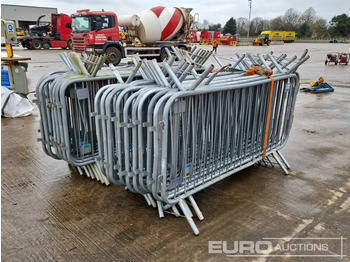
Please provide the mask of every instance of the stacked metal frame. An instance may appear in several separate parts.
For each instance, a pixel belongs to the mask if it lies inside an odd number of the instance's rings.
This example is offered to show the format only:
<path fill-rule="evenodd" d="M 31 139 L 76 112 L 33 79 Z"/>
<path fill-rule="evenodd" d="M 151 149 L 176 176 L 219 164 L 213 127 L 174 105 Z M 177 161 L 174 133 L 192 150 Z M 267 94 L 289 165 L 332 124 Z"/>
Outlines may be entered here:
<path fill-rule="evenodd" d="M 60 71 L 45 75 L 39 80 L 36 89 L 36 100 L 40 113 L 40 129 L 42 146 L 46 154 L 56 159 L 62 159 L 66 161 L 70 164 L 77 167 L 80 174 L 85 173 L 87 176 L 97 180 L 107 185 L 111 182 L 103 175 L 95 164 L 95 158 L 98 152 L 95 130 L 95 122 L 91 114 L 95 111 L 94 106 L 94 99 L 97 91 L 106 86 L 116 83 L 120 80 L 126 79 L 131 76 L 135 77 L 133 66 L 130 71 L 124 72 L 118 81 L 113 70 L 101 70 L 96 77 L 82 75 L 72 71 Z"/>
<path fill-rule="evenodd" d="M 191 54 L 173 48 L 174 57 L 168 49 L 169 57 L 162 63 L 134 58 L 134 66 L 127 73 L 119 72 L 125 69 L 102 70 L 98 72 L 96 77 L 81 75 L 67 55 L 63 57 L 71 71 L 55 72 L 42 77 L 37 86 L 36 92 L 41 118 L 41 140 L 45 153 L 54 158 L 64 160 L 77 167 L 79 171 L 106 184 L 113 183 L 124 186 L 129 190 L 143 195 L 148 204 L 158 208 L 159 216 L 163 218 L 165 210 L 171 210 L 176 216 L 180 216 L 179 206 L 196 236 L 199 231 L 192 218 L 192 213 L 186 200 L 188 200 L 200 220 L 204 218 L 193 197 L 195 193 L 247 167 L 259 162 L 272 163 L 270 158 L 274 158 L 287 175 L 289 165 L 279 150 L 286 144 L 291 127 L 296 97 L 299 87 L 299 79 L 296 69 L 308 59 L 307 49 L 298 61 L 296 57 L 287 59 L 285 54 L 275 58 L 271 53 L 266 55 L 236 54 L 231 64 L 223 65 L 219 58 L 215 57 L 221 67 L 213 72 L 213 65 L 206 68 L 202 74 L 198 75 L 195 69 L 212 54 L 194 49 Z M 246 76 L 246 71 L 256 64 L 275 71 L 272 76 L 260 75 Z M 139 80 L 134 80 L 137 74 Z M 177 58 L 180 62 L 174 63 Z"/>
<path fill-rule="evenodd" d="M 99 152 L 97 162 L 105 176 L 115 184 L 126 186 L 128 190 L 142 194 L 150 206 L 157 204 L 160 217 L 164 216 L 164 210 L 171 209 L 176 216 L 181 215 L 175 205 L 179 205 L 195 235 L 199 235 L 199 231 L 193 220 L 191 211 L 185 200 L 189 200 L 199 219 L 204 218 L 192 196 L 197 192 L 235 173 L 260 161 L 270 161 L 269 157 L 274 158 L 287 174 L 288 163 L 279 151 L 287 141 L 293 118 L 294 107 L 299 87 L 299 78 L 296 70 L 308 57 L 305 52 L 293 66 L 288 67 L 296 58 L 285 60 L 286 56 L 274 57 L 270 54 L 254 56 L 250 54 L 238 56 L 233 66 L 224 66 L 216 72 L 209 75 L 214 66 L 209 66 L 201 76 L 193 73 L 193 64 L 185 62 L 172 69 L 167 61 L 159 65 L 154 61 L 143 61 L 141 66 L 143 73 L 147 75 L 147 80 L 112 85 L 99 91 L 95 98 L 96 133 Z M 248 76 L 241 72 L 255 65 L 262 65 L 269 69 L 275 69 L 273 76 L 258 75 Z M 228 68 L 233 69 L 237 67 L 242 70 L 235 73 L 217 73 Z"/>
<path fill-rule="evenodd" d="M 70 70 L 66 71 L 59 71 L 50 73 L 42 76 L 37 85 L 36 90 L 37 99 L 35 101 L 38 105 L 41 117 L 40 126 L 41 138 L 38 140 L 42 142 L 43 149 L 46 154 L 56 159 L 63 159 L 72 165 L 77 167 L 80 174 L 85 173 L 88 177 L 95 178 L 108 186 L 109 180 L 103 175 L 95 164 L 95 159 L 97 152 L 96 132 L 95 123 L 92 119 L 91 113 L 95 111 L 94 106 L 95 95 L 98 90 L 107 85 L 114 83 L 119 83 L 130 82 L 135 79 L 143 77 L 147 79 L 147 74 L 140 70 L 141 63 L 135 60 L 135 65 L 120 66 L 117 70 L 111 65 L 112 70 L 98 70 L 104 61 L 105 57 L 88 57 L 80 58 L 74 53 L 61 53 L 60 56 Z M 173 56 L 168 49 L 171 59 L 167 60 L 171 66 L 177 60 L 183 60 L 182 56 Z M 207 56 L 199 58 L 204 62 L 210 57 L 206 55 Z M 192 56 L 192 52 L 187 52 L 187 56 Z"/>

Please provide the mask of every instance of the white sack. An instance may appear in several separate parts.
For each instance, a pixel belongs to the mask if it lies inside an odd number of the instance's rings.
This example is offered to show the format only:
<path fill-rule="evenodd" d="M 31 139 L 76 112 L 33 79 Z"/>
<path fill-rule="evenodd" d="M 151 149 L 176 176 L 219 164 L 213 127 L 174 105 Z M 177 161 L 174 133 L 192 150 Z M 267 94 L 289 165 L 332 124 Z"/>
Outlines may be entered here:
<path fill-rule="evenodd" d="M 1 87 L 1 115 L 7 117 L 15 118 L 16 117 L 21 117 L 30 115 L 32 111 L 34 108 L 33 104 L 26 98 L 24 98 L 12 91 L 5 87 Z"/>

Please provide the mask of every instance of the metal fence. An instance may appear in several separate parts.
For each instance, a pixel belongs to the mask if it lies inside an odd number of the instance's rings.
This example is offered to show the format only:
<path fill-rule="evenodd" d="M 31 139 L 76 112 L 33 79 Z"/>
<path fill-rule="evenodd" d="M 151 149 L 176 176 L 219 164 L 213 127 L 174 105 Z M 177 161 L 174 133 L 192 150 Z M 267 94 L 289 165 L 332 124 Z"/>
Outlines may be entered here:
<path fill-rule="evenodd" d="M 98 90 L 105 86 L 114 83 L 127 83 L 137 79 L 151 77 L 140 68 L 142 63 L 135 58 L 135 65 L 120 66 L 117 71 L 112 65 L 113 70 L 98 70 L 104 62 L 105 57 L 94 57 L 96 56 L 84 57 L 81 62 L 76 53 L 62 53 L 60 56 L 70 70 L 52 72 L 41 77 L 36 88 L 36 94 L 37 98 L 35 101 L 38 105 L 41 117 L 40 125 L 41 139 L 44 152 L 55 159 L 62 159 L 66 161 L 70 164 L 77 167 L 80 174 L 85 174 L 90 177 L 108 185 L 109 181 L 95 164 L 95 159 L 97 152 L 96 132 L 95 123 L 91 115 L 95 110 L 94 98 Z M 194 58 L 198 62 L 203 63 L 210 57 L 206 54 L 203 58 L 201 49 L 193 49 L 192 52 L 182 52 L 185 56 Z M 168 50 L 170 57 L 168 61 L 169 65 L 176 64 L 175 59 L 184 60 L 177 49 L 173 49 L 172 53 Z M 179 54 L 175 57 L 173 53 Z"/>
<path fill-rule="evenodd" d="M 269 62 L 262 56 L 247 56 L 251 64 L 242 58 L 236 66 L 248 67 L 259 62 L 271 68 L 275 67 L 278 72 L 271 77 L 260 75 L 245 76 L 242 72 L 206 75 L 212 70 L 212 66 L 201 75 L 182 76 L 191 71 L 191 64 L 183 65 L 182 70 L 170 68 L 166 62 L 160 65 L 150 61 L 143 61 L 145 67 L 153 77 L 154 81 L 137 81 L 126 84 L 113 85 L 98 92 L 95 99 L 96 107 L 96 124 L 99 147 L 98 165 L 111 182 L 125 186 L 128 190 L 142 194 L 149 204 L 157 202 L 160 217 L 164 216 L 164 211 L 171 208 L 175 214 L 180 215 L 175 205 L 179 205 L 195 234 L 199 233 L 185 199 L 189 199 L 200 220 L 203 217 L 192 195 L 220 180 L 262 160 L 267 161 L 271 157 L 277 161 L 287 174 L 289 166 L 285 159 L 279 151 L 286 143 L 292 123 L 294 107 L 299 86 L 299 78 L 295 71 L 307 58 L 306 54 L 291 67 L 287 68 L 290 61 L 282 62 L 285 57 L 275 58 L 268 54 Z"/>
<path fill-rule="evenodd" d="M 108 186 L 109 182 L 99 170 L 95 164 L 95 158 L 98 150 L 97 146 L 95 130 L 95 122 L 90 114 L 94 111 L 94 98 L 98 90 L 105 86 L 118 82 L 112 71 L 101 72 L 97 77 L 90 77 L 83 75 L 77 74 L 71 71 L 59 71 L 43 76 L 39 82 L 36 89 L 37 103 L 40 113 L 40 128 L 41 138 L 39 139 L 42 143 L 43 149 L 46 154 L 56 159 L 62 159 L 66 161 L 70 164 L 77 167 L 80 174 L 85 173 L 88 177 L 95 178 Z"/>
<path fill-rule="evenodd" d="M 126 78 L 120 79 L 115 71 L 115 76 L 79 77 L 71 73 L 59 72 L 43 77 L 37 88 L 38 99 L 41 115 L 42 142 L 45 152 L 55 158 L 62 159 L 76 166 L 82 166 L 86 173 L 91 173 L 105 181 L 124 186 L 130 191 L 143 194 L 148 204 L 158 208 L 159 216 L 164 217 L 164 211 L 169 210 L 177 216 L 181 216 L 180 209 L 196 235 L 200 232 L 192 219 L 191 205 L 200 221 L 203 216 L 193 197 L 195 193 L 241 170 L 261 161 L 268 163 L 274 158 L 287 175 L 289 166 L 283 155 L 279 151 L 287 141 L 292 124 L 294 108 L 299 86 L 299 77 L 295 70 L 308 59 L 307 51 L 299 58 L 287 59 L 286 55 L 275 57 L 271 53 L 266 55 L 236 54 L 230 64 L 225 65 L 216 57 L 220 67 L 216 72 L 213 65 L 206 68 L 201 75 L 194 70 L 196 63 L 186 54 L 182 54 L 175 49 L 168 59 L 162 63 L 134 58 L 135 66 Z M 246 76 L 246 70 L 258 65 L 267 70 L 250 76 Z M 140 75 L 139 80 L 133 80 L 136 74 Z M 175 57 L 180 61 L 175 64 Z"/>

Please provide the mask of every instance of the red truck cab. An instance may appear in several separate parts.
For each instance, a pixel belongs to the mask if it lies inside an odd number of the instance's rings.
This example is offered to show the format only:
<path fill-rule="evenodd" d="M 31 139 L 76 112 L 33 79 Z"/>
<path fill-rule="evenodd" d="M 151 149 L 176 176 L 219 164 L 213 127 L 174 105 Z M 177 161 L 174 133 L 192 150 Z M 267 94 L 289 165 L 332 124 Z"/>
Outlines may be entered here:
<path fill-rule="evenodd" d="M 69 15 L 61 13 L 63 14 L 51 14 L 51 22 L 44 25 L 40 25 L 40 19 L 45 15 L 38 17 L 37 25 L 31 28 L 30 34 L 25 36 L 21 37 L 21 43 L 24 48 L 40 50 L 41 48 L 45 49 L 54 48 L 61 48 L 66 49 L 67 47 L 72 50 L 71 32 L 73 31 L 67 26 L 72 24 L 72 19 Z"/>
<path fill-rule="evenodd" d="M 118 62 L 119 63 L 123 53 L 121 43 L 119 42 L 120 38 L 117 15 L 114 12 L 102 11 L 81 10 L 72 15 L 72 32 L 73 50 L 76 52 L 81 53 L 85 52 L 89 54 L 93 53 L 98 55 L 106 53 L 109 57 L 110 62 L 114 63 Z"/>
<path fill-rule="evenodd" d="M 57 47 L 61 48 L 65 48 L 70 47 L 68 48 L 72 49 L 71 44 L 71 34 L 72 30 L 71 29 L 66 27 L 67 24 L 71 24 L 72 20 L 73 19 L 69 16 L 65 14 L 52 14 L 51 21 L 51 25 L 49 26 L 52 26 L 51 30 L 51 34 L 53 38 L 50 42 L 51 47 L 55 48 Z"/>

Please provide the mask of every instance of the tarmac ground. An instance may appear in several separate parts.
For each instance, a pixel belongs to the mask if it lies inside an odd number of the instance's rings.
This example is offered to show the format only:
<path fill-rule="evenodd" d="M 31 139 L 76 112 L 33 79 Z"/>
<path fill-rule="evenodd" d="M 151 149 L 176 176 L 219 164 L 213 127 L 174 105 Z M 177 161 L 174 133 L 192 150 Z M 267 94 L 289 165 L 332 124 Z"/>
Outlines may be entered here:
<path fill-rule="evenodd" d="M 260 47 L 246 46 L 219 46 L 217 54 L 224 62 L 236 53 L 266 54 L 271 51 L 276 55 L 285 53 L 290 57 L 296 55 L 300 57 L 304 50 L 308 48 L 311 58 L 299 68 L 301 87 L 309 87 L 309 81 L 317 81 L 321 75 L 336 90 L 332 93 L 314 94 L 299 92 L 297 99 L 293 125 L 287 145 L 281 150 L 291 166 L 287 177 L 278 166 L 254 165 L 194 195 L 205 219 L 196 223 L 201 232 L 199 236 L 194 236 L 186 220 L 167 214 L 162 219 L 158 218 L 158 211 L 146 205 L 143 196 L 126 191 L 116 185 L 106 186 L 79 174 L 77 170 L 63 161 L 52 159 L 43 152 L 41 144 L 37 142 L 40 117 L 37 109 L 28 117 L 11 119 L 1 118 L 1 261 L 210 261 L 350 261 L 350 65 L 325 65 L 326 54 L 333 52 L 350 52 L 350 44 L 303 44 L 293 43 Z M 44 73 L 67 68 L 57 55 L 63 50 L 25 50 L 17 46 L 13 52 L 24 57 L 30 57 L 27 75 L 30 91 L 34 92 L 37 81 Z M 266 250 L 270 244 L 281 249 Z M 212 63 L 217 67 L 215 60 L 211 58 L 207 63 Z M 32 92 L 28 98 L 35 98 Z M 211 49 L 210 45 L 201 48 Z"/>

